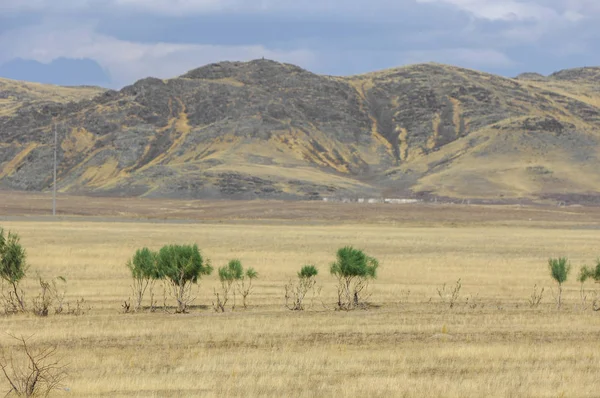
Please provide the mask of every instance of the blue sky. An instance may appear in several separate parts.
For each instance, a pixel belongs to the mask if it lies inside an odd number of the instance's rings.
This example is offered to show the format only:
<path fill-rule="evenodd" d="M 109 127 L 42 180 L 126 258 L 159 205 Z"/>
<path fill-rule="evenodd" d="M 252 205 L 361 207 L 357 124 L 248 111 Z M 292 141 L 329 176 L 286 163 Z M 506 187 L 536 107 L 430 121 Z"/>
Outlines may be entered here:
<path fill-rule="evenodd" d="M 268 0 L 0 0 L 0 76 L 61 84 L 97 84 L 117 89 L 146 76 L 165 78 L 176 76 L 198 66 L 223 60 L 248 60 L 263 57 L 296 64 L 315 72 L 336 75 L 349 75 L 414 63 L 436 61 L 511 76 L 531 71 L 547 74 L 569 67 L 600 65 L 600 0 Z"/>

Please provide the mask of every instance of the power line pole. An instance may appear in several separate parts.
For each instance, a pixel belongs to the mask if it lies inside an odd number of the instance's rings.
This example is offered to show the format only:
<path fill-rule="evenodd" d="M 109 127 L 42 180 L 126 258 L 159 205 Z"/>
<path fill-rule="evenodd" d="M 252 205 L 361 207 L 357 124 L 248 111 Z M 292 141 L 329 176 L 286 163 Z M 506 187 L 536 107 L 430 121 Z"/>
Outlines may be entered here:
<path fill-rule="evenodd" d="M 53 216 L 56 216 L 56 190 L 57 168 L 57 131 L 56 124 L 54 124 L 54 166 L 53 187 Z"/>

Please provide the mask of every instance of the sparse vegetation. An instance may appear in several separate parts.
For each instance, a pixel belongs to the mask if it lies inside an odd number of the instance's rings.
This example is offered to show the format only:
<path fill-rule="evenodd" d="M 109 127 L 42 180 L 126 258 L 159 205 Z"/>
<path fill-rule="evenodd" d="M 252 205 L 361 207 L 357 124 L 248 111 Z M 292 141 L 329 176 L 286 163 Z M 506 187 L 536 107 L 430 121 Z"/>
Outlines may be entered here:
<path fill-rule="evenodd" d="M 528 299 L 528 303 L 531 308 L 537 308 L 540 304 L 543 299 L 545 289 L 543 286 L 540 290 L 537 285 L 536 283 L 533 288 L 531 296 Z"/>
<path fill-rule="evenodd" d="M 325 226 L 253 224 L 251 233 L 240 234 L 240 224 L 130 223 L 43 222 L 27 221 L 5 225 L 19 232 L 28 251 L 29 273 L 20 285 L 26 292 L 28 313 L 32 313 L 31 298 L 40 292 L 32 269 L 44 275 L 65 275 L 69 281 L 68 298 L 86 296 L 84 306 L 94 305 L 93 316 L 36 318 L 28 314 L 4 318 L 3 328 L 16 335 L 28 335 L 36 327 L 36 347 L 59 345 L 60 354 L 72 361 L 68 392 L 54 391 L 52 396 L 212 395 L 217 396 L 260 395 L 295 396 L 303 395 L 428 396 L 563 396 L 592 397 L 599 388 L 600 354 L 588 349 L 582 362 L 580 351 L 595 344 L 594 325 L 599 314 L 569 305 L 580 286 L 572 275 L 564 285 L 562 317 L 551 311 L 532 311 L 526 302 L 535 281 L 538 294 L 542 288 L 539 255 L 569 242 L 569 251 L 593 260 L 600 231 L 531 225 L 426 227 L 345 224 Z M 221 267 L 234 255 L 261 271 L 261 283 L 255 283 L 248 311 L 229 313 L 232 297 L 227 304 L 228 316 L 216 315 L 211 307 L 187 308 L 195 314 L 190 318 L 158 313 L 127 317 L 116 315 L 119 299 L 131 286 L 130 271 L 123 266 L 137 247 L 160 248 L 166 240 L 178 242 L 194 238 Z M 297 258 L 309 258 L 319 264 L 328 264 L 333 250 L 351 241 L 372 249 L 367 252 L 390 264 L 379 276 L 376 293 L 370 299 L 379 309 L 367 312 L 289 311 L 283 307 L 282 286 L 300 270 Z M 449 292 L 459 276 L 472 283 L 463 285 L 454 311 L 439 303 L 436 287 L 447 280 Z M 318 274 L 316 288 L 323 286 L 322 300 L 333 304 L 337 298 L 336 277 Z M 214 288 L 219 289 L 220 281 L 215 269 L 214 275 L 203 278 L 197 302 L 210 305 Z M 228 383 L 214 383 L 214 370 L 224 370 Z M 479 292 L 477 310 L 470 310 L 471 293 Z M 584 282 L 590 309 L 593 280 Z M 312 291 L 304 299 L 304 310 L 310 309 Z M 242 301 L 236 288 L 236 311 L 241 309 Z M 550 305 L 547 288 L 540 306 Z M 0 391 L 7 392 L 10 386 L 1 380 Z M 350 371 L 355 377 L 337 377 Z M 166 293 L 172 310 L 174 301 Z M 160 297 L 161 283 L 155 288 Z M 146 290 L 144 309 L 149 298 Z"/>
<path fill-rule="evenodd" d="M 66 279 L 63 277 L 58 277 L 50 281 L 45 280 L 38 275 L 38 280 L 40 287 L 40 294 L 32 301 L 32 311 L 34 315 L 43 317 L 48 316 L 51 308 L 54 308 L 54 313 L 59 314 L 63 312 L 64 308 L 64 304 L 65 292 L 59 288 L 57 282 L 66 283 Z"/>
<path fill-rule="evenodd" d="M 171 292 L 177 303 L 177 313 L 183 313 L 187 312 L 189 306 L 195 299 L 192 292 L 192 285 L 196 284 L 202 276 L 211 274 L 213 269 L 209 260 L 202 257 L 197 245 L 168 245 L 161 248 L 157 256 L 157 266 L 159 274 L 165 278 L 171 288 Z"/>
<path fill-rule="evenodd" d="M 305 309 L 304 300 L 309 292 L 313 292 L 314 296 L 320 291 L 315 289 L 316 283 L 316 277 L 318 274 L 318 269 L 313 265 L 306 265 L 298 272 L 296 281 L 289 280 L 291 281 L 285 286 L 285 297 L 286 307 L 291 310 L 297 311 L 301 311 Z"/>
<path fill-rule="evenodd" d="M 0 366 L 5 380 L 10 387 L 5 396 L 15 395 L 21 397 L 47 397 L 53 392 L 60 389 L 67 376 L 67 368 L 61 359 L 56 356 L 57 350 L 56 346 L 48 345 L 37 349 L 31 346 L 27 338 L 10 336 L 18 340 L 18 346 L 14 347 L 3 347 L 0 359 Z"/>
<path fill-rule="evenodd" d="M 350 310 L 365 305 L 364 300 L 364 295 L 368 288 L 369 282 L 377 277 L 377 271 L 379 264 L 375 258 L 368 256 L 361 250 L 349 246 L 338 249 L 337 256 L 337 261 L 331 264 L 330 271 L 338 280 L 337 288 L 338 292 L 337 308 L 343 310 Z"/>
<path fill-rule="evenodd" d="M 442 303 L 446 304 L 451 310 L 455 307 L 458 302 L 462 285 L 461 279 L 458 279 L 453 286 L 447 286 L 447 284 L 442 285 L 442 287 L 437 289 L 438 296 L 439 296 Z"/>
<path fill-rule="evenodd" d="M 557 308 L 560 309 L 562 302 L 562 294 L 563 284 L 566 282 L 571 269 L 571 266 L 567 258 L 563 257 L 559 258 L 551 258 L 548 260 L 548 264 L 552 278 L 557 282 L 558 286 L 558 293 L 556 298 Z"/>

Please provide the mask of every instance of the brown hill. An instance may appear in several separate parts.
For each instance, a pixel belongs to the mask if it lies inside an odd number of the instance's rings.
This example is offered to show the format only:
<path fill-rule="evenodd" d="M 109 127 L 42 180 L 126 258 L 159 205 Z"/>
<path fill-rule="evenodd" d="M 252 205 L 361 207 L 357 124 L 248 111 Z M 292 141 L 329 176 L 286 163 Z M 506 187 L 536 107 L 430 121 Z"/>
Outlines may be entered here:
<path fill-rule="evenodd" d="M 129 196 L 261 198 L 297 199 L 336 196 L 401 196 L 428 195 L 493 200 L 541 199 L 546 198 L 592 200 L 600 193 L 598 145 L 600 138 L 600 97 L 597 76 L 600 69 L 588 68 L 559 72 L 548 77 L 526 74 L 510 79 L 470 70 L 435 64 L 416 65 L 349 77 L 320 76 L 292 65 L 263 60 L 245 63 L 227 62 L 202 67 L 170 80 L 144 79 L 119 91 L 107 91 L 93 99 L 67 103 L 58 97 L 55 103 L 29 103 L 17 111 L 0 113 L 0 187 L 27 190 L 48 190 L 51 180 L 53 125 L 57 125 L 61 136 L 59 178 L 60 191 Z"/>
<path fill-rule="evenodd" d="M 14 115 L 19 109 L 33 105 L 41 105 L 45 103 L 62 103 L 75 102 L 87 99 L 91 99 L 106 90 L 102 88 L 86 86 L 70 87 L 57 86 L 35 83 L 26 82 L 0 78 L 0 117 Z"/>

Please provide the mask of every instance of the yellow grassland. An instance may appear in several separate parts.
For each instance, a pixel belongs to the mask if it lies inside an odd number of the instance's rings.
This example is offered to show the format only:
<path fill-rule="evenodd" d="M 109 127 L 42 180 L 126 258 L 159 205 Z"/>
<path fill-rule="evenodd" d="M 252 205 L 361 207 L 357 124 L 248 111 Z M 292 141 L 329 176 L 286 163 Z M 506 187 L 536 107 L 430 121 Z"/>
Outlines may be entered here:
<path fill-rule="evenodd" d="M 33 336 L 34 344 L 54 343 L 69 364 L 68 391 L 56 395 L 78 397 L 176 397 L 199 396 L 392 397 L 466 397 L 525 396 L 548 397 L 595 397 L 600 389 L 599 313 L 578 308 L 580 287 L 573 275 L 565 287 L 565 306 L 558 312 L 553 306 L 546 263 L 549 256 L 568 256 L 576 267 L 597 257 L 600 230 L 550 223 L 493 225 L 480 223 L 398 226 L 390 224 L 314 224 L 286 221 L 268 224 L 257 221 L 238 223 L 173 224 L 134 222 L 4 221 L 1 226 L 19 232 L 29 255 L 29 276 L 24 288 L 30 300 L 35 294 L 35 274 L 45 278 L 62 275 L 67 279 L 67 299 L 71 302 L 83 297 L 92 310 L 79 317 L 65 315 L 37 318 L 27 314 L 0 318 L 3 332 Z M 126 261 L 138 247 L 156 248 L 173 243 L 197 243 L 216 267 L 239 257 L 246 267 L 254 267 L 260 275 L 248 309 L 217 315 L 211 308 L 213 292 L 219 286 L 215 275 L 202 280 L 190 315 L 155 313 L 120 314 L 121 304 L 131 295 Z M 354 244 L 381 260 L 379 278 L 371 287 L 373 309 L 366 311 L 334 312 L 335 280 L 327 270 L 337 248 Z M 305 313 L 293 313 L 283 308 L 283 286 L 306 263 L 315 263 L 320 269 L 321 298 Z M 458 308 L 451 310 L 440 304 L 436 288 L 461 278 L 463 285 Z M 526 302 L 535 284 L 547 288 L 541 307 L 532 310 Z M 0 341 L 5 347 L 14 343 L 3 333 Z M 474 309 L 465 304 L 467 298 L 479 304 Z M 162 304 L 162 288 L 159 284 L 155 290 Z"/>

